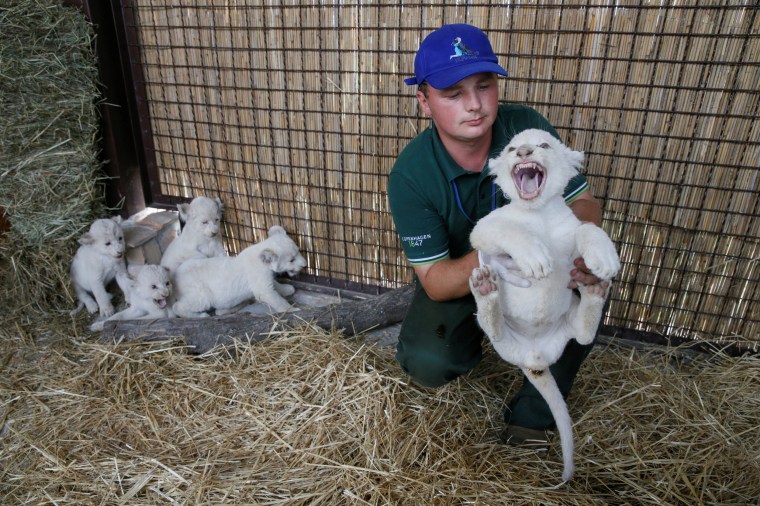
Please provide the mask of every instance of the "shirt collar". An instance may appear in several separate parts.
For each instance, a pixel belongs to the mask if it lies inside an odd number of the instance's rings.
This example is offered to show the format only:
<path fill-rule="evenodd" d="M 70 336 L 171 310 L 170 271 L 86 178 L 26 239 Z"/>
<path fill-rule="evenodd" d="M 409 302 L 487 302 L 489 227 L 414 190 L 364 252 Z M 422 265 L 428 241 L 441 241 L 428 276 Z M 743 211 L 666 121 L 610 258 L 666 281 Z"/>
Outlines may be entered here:
<path fill-rule="evenodd" d="M 446 178 L 450 182 L 460 176 L 478 174 L 481 179 L 489 176 L 487 164 L 480 173 L 476 173 L 463 169 L 450 155 L 443 144 L 436 127 L 432 122 L 430 128 L 432 132 L 433 153 Z M 499 133 L 500 143 L 493 142 L 497 139 L 497 129 L 494 129 L 491 147 L 488 158 L 489 159 L 499 155 L 500 150 L 494 148 L 494 146 L 503 145 L 505 135 L 503 131 Z"/>

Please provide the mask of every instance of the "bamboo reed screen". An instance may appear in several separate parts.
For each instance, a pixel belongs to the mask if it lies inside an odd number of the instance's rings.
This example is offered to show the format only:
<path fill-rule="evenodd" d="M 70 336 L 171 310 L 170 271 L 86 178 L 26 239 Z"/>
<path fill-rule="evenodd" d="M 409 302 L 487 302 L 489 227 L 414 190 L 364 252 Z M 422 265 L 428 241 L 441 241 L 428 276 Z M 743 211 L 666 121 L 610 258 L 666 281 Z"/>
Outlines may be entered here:
<path fill-rule="evenodd" d="M 403 78 L 412 74 L 414 52 L 423 36 L 443 23 L 467 22 L 484 28 L 511 77 L 502 81 L 502 100 L 530 104 L 550 119 L 570 145 L 587 153 L 587 175 L 605 210 L 605 227 L 617 244 L 625 266 L 615 285 L 605 326 L 637 333 L 758 348 L 759 173 L 760 125 L 758 118 L 760 62 L 760 20 L 754 0 L 700 2 L 600 0 L 556 2 L 459 3 L 352 2 L 264 2 L 253 0 L 123 0 L 122 12 L 137 43 L 131 61 L 141 67 L 134 83 L 148 105 L 143 131 L 150 132 L 146 157 L 161 188 L 156 200 L 217 194 L 226 203 L 226 242 L 232 254 L 265 236 L 267 227 L 280 223 L 295 237 L 308 261 L 307 279 L 363 290 L 389 289 L 411 281 L 411 272 L 401 251 L 387 207 L 386 178 L 397 154 L 414 135 L 428 126 Z"/>

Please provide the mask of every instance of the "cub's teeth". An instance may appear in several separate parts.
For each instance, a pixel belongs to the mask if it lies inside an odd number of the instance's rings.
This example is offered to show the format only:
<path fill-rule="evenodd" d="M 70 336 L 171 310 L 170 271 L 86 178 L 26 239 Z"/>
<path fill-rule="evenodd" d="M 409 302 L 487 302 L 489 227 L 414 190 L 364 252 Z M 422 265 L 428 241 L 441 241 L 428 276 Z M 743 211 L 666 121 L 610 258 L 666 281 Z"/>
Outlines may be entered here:
<path fill-rule="evenodd" d="M 519 164 L 515 165 L 514 170 L 517 174 L 521 174 L 524 171 L 534 171 L 538 170 L 538 168 L 535 164 L 531 163 L 522 163 L 524 164 Z"/>

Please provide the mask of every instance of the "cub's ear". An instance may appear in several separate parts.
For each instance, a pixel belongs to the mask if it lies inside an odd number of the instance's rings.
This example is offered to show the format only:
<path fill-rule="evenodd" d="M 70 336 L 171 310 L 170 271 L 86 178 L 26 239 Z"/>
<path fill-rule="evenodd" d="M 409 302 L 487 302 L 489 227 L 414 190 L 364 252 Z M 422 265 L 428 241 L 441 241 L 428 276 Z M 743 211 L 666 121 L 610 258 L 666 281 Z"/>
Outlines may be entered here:
<path fill-rule="evenodd" d="M 135 278 L 134 273 L 128 270 L 126 273 L 122 272 L 117 273 L 116 276 L 117 281 L 119 284 L 119 286 L 127 286 L 134 289 Z"/>
<path fill-rule="evenodd" d="M 571 164 L 574 168 L 579 169 L 582 167 L 585 156 L 583 151 L 576 151 L 568 149 L 568 153 L 567 154 Z"/>
<path fill-rule="evenodd" d="M 270 227 L 268 231 L 268 236 L 279 235 L 277 234 L 287 235 L 287 234 L 284 228 L 278 225 L 277 225 Z"/>
<path fill-rule="evenodd" d="M 180 218 L 183 222 L 187 222 L 190 208 L 190 205 L 186 203 L 182 203 L 184 204 L 177 204 L 177 208 L 179 212 Z"/>
<path fill-rule="evenodd" d="M 259 256 L 263 263 L 267 265 L 272 266 L 277 263 L 279 257 L 275 251 L 271 249 L 267 248 L 261 252 Z"/>
<path fill-rule="evenodd" d="M 488 160 L 488 169 L 490 174 L 496 174 L 499 169 L 504 165 L 504 157 L 507 156 L 503 153 L 497 157 Z"/>
<path fill-rule="evenodd" d="M 78 240 L 79 244 L 84 245 L 90 245 L 94 243 L 95 241 L 94 237 L 89 232 L 85 232 Z"/>
<path fill-rule="evenodd" d="M 114 222 L 118 224 L 122 224 L 123 220 L 123 219 L 120 215 L 116 215 L 111 218 Z"/>
<path fill-rule="evenodd" d="M 224 205 L 222 202 L 219 197 L 214 197 L 213 199 L 217 204 L 220 215 L 221 214 L 224 212 Z"/>

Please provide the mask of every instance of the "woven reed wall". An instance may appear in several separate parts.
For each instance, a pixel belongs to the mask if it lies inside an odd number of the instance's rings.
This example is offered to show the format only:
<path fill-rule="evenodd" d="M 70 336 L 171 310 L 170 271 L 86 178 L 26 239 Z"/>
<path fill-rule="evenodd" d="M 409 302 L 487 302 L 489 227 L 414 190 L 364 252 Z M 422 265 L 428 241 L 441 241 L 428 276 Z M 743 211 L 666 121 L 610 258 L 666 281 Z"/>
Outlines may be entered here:
<path fill-rule="evenodd" d="M 126 0 L 122 11 L 138 42 L 131 59 L 141 65 L 136 88 L 147 104 L 148 165 L 161 187 L 156 200 L 218 194 L 227 205 L 225 236 L 231 253 L 261 239 L 270 225 L 281 224 L 296 238 L 308 260 L 307 278 L 360 289 L 396 287 L 411 280 L 411 272 L 401 252 L 387 206 L 385 182 L 395 157 L 412 136 L 429 125 L 418 113 L 412 90 L 401 83 L 412 72 L 414 52 L 423 36 L 443 23 L 469 22 L 486 30 L 510 77 L 502 82 L 502 100 L 531 104 L 551 120 L 569 145 L 587 152 L 587 175 L 605 210 L 605 226 L 618 245 L 625 266 L 614 289 L 606 325 L 637 332 L 708 341 L 725 341 L 756 349 L 759 341 L 758 276 L 760 221 L 758 217 L 760 131 L 758 89 L 760 74 L 760 22 L 755 1 L 673 2 L 636 1 L 512 2 L 508 6 L 478 1 L 460 5 L 364 2 L 304 5 L 299 2 Z"/>

